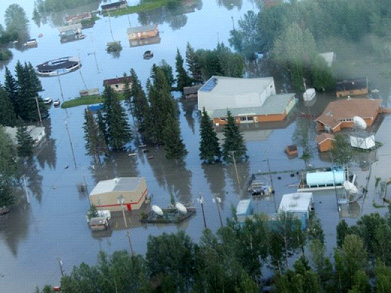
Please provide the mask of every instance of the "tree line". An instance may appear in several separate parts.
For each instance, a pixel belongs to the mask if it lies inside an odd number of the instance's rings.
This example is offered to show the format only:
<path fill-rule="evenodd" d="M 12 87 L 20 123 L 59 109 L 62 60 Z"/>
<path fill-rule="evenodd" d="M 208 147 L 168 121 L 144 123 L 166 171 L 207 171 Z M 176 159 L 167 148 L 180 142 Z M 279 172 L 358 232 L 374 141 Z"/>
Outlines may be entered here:
<path fill-rule="evenodd" d="M 206 228 L 197 244 L 182 231 L 175 234 L 164 233 L 159 236 L 149 236 L 146 255 L 131 255 L 124 251 L 116 251 L 110 256 L 101 251 L 98 256 L 98 264 L 91 266 L 83 263 L 61 278 L 61 291 L 67 292 L 259 292 L 264 289 L 273 292 L 391 292 L 391 249 L 388 243 L 391 231 L 390 211 L 383 217 L 376 213 L 364 216 L 354 225 L 349 227 L 343 219 L 337 227 L 337 244 L 332 255 L 327 255 L 323 232 L 318 219 L 312 215 L 309 228 L 302 230 L 300 221 L 289 214 L 280 214 L 278 220 L 270 221 L 265 215 L 257 215 L 241 224 L 235 218 L 227 220 L 227 225 L 214 233 Z M 262 276 L 263 267 L 273 270 L 270 276 Z M 50 286 L 46 286 L 43 290 L 38 292 L 51 292 Z"/>
<path fill-rule="evenodd" d="M 330 50 L 330 41 L 337 38 L 340 43 L 349 42 L 357 42 L 370 35 L 389 40 L 391 24 L 389 20 L 391 16 L 391 8 L 384 1 L 342 0 L 317 0 L 313 1 L 264 1 L 259 13 L 249 11 L 238 23 L 238 29 L 231 31 L 230 43 L 236 50 L 244 55 L 248 60 L 256 60 L 256 52 L 262 53 L 273 75 L 282 69 L 287 73 L 295 89 L 300 91 L 304 89 L 303 79 L 318 90 L 322 91 L 332 88 L 334 84 L 331 72 L 317 53 L 321 50 Z M 387 46 L 386 42 L 380 42 L 369 50 L 378 52 L 381 59 L 391 60 L 391 52 Z"/>

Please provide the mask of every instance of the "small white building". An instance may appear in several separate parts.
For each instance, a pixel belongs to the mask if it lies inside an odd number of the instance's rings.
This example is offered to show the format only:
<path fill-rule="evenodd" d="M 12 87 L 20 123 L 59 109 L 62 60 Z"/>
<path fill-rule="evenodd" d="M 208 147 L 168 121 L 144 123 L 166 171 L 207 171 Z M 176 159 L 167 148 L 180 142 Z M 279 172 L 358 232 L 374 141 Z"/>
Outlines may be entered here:
<path fill-rule="evenodd" d="M 312 192 L 301 192 L 303 193 L 295 192 L 297 193 L 284 194 L 278 209 L 278 213 L 288 213 L 299 219 L 302 223 L 302 227 L 304 228 L 306 227 L 306 223 L 310 216 L 310 213 L 313 207 L 313 196 Z"/>
<path fill-rule="evenodd" d="M 240 200 L 236 208 L 236 214 L 238 221 L 238 222 L 243 223 L 247 217 L 251 217 L 251 216 L 253 213 L 253 203 L 252 199 L 246 199 L 244 200 Z"/>
<path fill-rule="evenodd" d="M 369 150 L 375 147 L 376 143 L 375 142 L 375 138 L 374 134 L 370 133 L 363 132 L 361 133 L 357 133 L 350 135 L 350 143 L 352 147 L 367 150 Z"/>
<path fill-rule="evenodd" d="M 96 208 L 100 210 L 121 211 L 123 208 L 129 211 L 132 210 L 139 209 L 145 200 L 147 193 L 147 188 L 145 179 L 142 177 L 121 177 L 108 180 L 99 181 L 98 183 L 91 192 L 89 196 L 91 204 L 95 205 Z"/>

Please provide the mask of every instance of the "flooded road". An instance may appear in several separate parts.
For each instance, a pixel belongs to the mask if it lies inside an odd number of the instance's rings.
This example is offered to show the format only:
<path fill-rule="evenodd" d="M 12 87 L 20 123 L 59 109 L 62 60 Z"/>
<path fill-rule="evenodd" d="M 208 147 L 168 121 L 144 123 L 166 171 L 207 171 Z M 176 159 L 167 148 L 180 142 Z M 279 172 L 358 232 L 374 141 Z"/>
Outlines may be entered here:
<path fill-rule="evenodd" d="M 86 182 L 90 192 L 99 180 L 123 176 L 141 176 L 146 178 L 149 193 L 153 194 L 152 203 L 164 208 L 170 204 L 170 193 L 183 203 L 193 203 L 198 213 L 188 221 L 178 225 L 146 225 L 139 222 L 140 212 L 127 213 L 126 217 L 130 220 L 130 237 L 135 253 L 145 253 L 148 236 L 184 229 L 197 242 L 204 226 L 200 205 L 196 200 L 201 193 L 205 200 L 206 225 L 214 231 L 220 227 L 216 204 L 212 200 L 214 194 L 222 198 L 221 209 L 223 220 L 231 216 L 231 206 L 235 207 L 241 198 L 247 198 L 246 183 L 251 174 L 267 172 L 269 159 L 272 176 L 277 196 L 254 201 L 257 212 L 273 213 L 283 194 L 295 191 L 299 179 L 296 172 L 305 168 L 304 161 L 299 158 L 289 159 L 284 152 L 285 147 L 293 143 L 295 136 L 307 136 L 314 154 L 309 163 L 314 167 L 330 166 L 330 162 L 317 155 L 315 140 L 315 125 L 311 117 L 320 114 L 328 102 L 335 98 L 320 95 L 315 105 L 309 108 L 299 104 L 296 111 L 285 123 L 249 127 L 245 132 L 249 157 L 247 162 L 238 163 L 239 183 L 233 166 L 224 164 L 208 165 L 201 164 L 198 156 L 199 138 L 199 116 L 194 103 L 181 104 L 180 122 L 183 139 L 189 152 L 182 166 L 165 159 L 162 149 L 151 147 L 146 153 L 139 149 L 136 156 L 130 156 L 126 153 L 114 154 L 106 159 L 101 166 L 94 165 L 92 158 L 86 156 L 82 127 L 84 106 L 66 110 L 52 107 L 50 111 L 50 119 L 45 122 L 48 137 L 33 162 L 25 166 L 30 204 L 22 190 L 19 195 L 19 203 L 8 215 L 0 217 L 0 292 L 32 292 L 36 286 L 48 284 L 57 285 L 61 277 L 58 261 L 62 260 L 65 273 L 70 273 L 74 265 L 78 266 L 82 261 L 94 265 L 99 249 L 111 253 L 116 250 L 129 248 L 127 233 L 120 215 L 113 220 L 112 229 L 106 234 L 92 234 L 85 221 L 85 214 L 89 207 L 88 196 L 78 193 L 77 185 Z M 63 56 L 80 56 L 82 63 L 81 70 L 56 78 L 41 78 L 44 91 L 42 97 L 62 98 L 66 100 L 78 96 L 80 90 L 97 87 L 101 89 L 104 79 L 122 76 L 133 67 L 144 85 L 149 75 L 152 64 L 166 60 L 174 69 L 176 49 L 180 50 L 183 57 L 188 42 L 196 49 L 214 49 L 218 41 L 227 41 L 233 20 L 237 21 L 248 10 L 256 9 L 251 1 L 227 1 L 233 5 L 219 6 L 217 1 L 204 1 L 192 13 L 188 13 L 169 21 L 159 20 L 161 40 L 159 44 L 137 47 L 129 47 L 126 32 L 130 24 L 134 26 L 141 25 L 140 20 L 149 19 L 157 20 L 155 14 L 149 17 L 134 15 L 118 17 L 110 20 L 115 41 L 120 39 L 123 49 L 117 57 L 105 52 L 106 43 L 111 40 L 108 17 L 98 20 L 93 28 L 83 30 L 86 39 L 61 45 L 57 29 L 50 23 L 38 27 L 31 22 L 31 36 L 35 38 L 42 32 L 37 48 L 22 51 L 13 50 L 14 57 L 8 66 L 12 71 L 17 61 L 30 62 L 34 65 Z M 324 227 L 327 241 L 330 247 L 335 244 L 335 226 L 340 219 L 334 192 L 315 194 L 315 210 Z M 361 186 L 366 184 L 364 179 L 368 173 L 368 157 L 352 164 L 352 171 L 357 172 Z M 383 141 L 384 158 L 390 158 L 386 151 L 391 145 L 387 135 L 378 136 Z M 363 214 L 363 207 L 373 211 L 371 198 L 367 198 L 358 208 L 358 214 Z M 141 58 L 145 50 L 153 50 L 154 58 L 148 61 Z M 357 206 L 348 207 L 345 216 L 357 216 Z M 391 122 L 388 116 L 381 127 L 391 127 Z M 4 70 L 0 70 L 0 82 L 4 80 Z M 376 174 L 387 171 L 379 168 Z M 265 181 L 270 181 L 270 177 L 265 176 Z M 29 17 L 32 11 L 26 11 Z"/>

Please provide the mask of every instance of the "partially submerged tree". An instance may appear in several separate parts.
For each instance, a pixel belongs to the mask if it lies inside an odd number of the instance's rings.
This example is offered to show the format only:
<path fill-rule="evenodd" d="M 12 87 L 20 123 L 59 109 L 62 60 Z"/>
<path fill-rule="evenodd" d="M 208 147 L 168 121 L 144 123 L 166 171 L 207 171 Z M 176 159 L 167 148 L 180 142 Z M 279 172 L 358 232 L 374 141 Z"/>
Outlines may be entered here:
<path fill-rule="evenodd" d="M 219 141 L 217 137 L 216 131 L 214 130 L 213 123 L 205 109 L 203 107 L 200 128 L 200 145 L 199 149 L 200 153 L 199 152 L 200 159 L 208 163 L 213 163 L 220 159 L 221 155 L 221 151 Z"/>
<path fill-rule="evenodd" d="M 224 161 L 228 162 L 232 162 L 233 158 L 236 160 L 246 158 L 247 154 L 247 150 L 242 134 L 241 134 L 238 126 L 236 125 L 235 120 L 230 111 L 228 109 L 227 114 L 227 123 L 223 126 L 224 140 L 222 147 L 222 154 Z"/>

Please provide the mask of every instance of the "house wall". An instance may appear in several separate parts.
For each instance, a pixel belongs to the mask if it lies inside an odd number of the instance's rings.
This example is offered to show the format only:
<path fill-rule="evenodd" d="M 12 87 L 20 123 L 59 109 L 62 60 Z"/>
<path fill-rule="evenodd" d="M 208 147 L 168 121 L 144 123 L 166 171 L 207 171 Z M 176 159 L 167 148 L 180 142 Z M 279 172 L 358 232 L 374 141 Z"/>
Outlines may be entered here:
<path fill-rule="evenodd" d="M 90 195 L 90 200 L 91 204 L 95 205 L 98 210 L 122 211 L 121 205 L 118 202 L 118 197 L 123 195 L 124 199 L 124 210 L 134 210 L 139 209 L 145 200 L 147 193 L 147 188 L 146 184 L 145 179 L 142 179 L 139 185 L 135 191 L 114 191 L 106 193 L 96 194 Z"/>
<path fill-rule="evenodd" d="M 156 28 L 153 30 L 145 31 L 141 32 L 137 32 L 129 34 L 128 35 L 129 40 L 136 40 L 150 38 L 157 36 L 159 33 L 158 29 Z"/>
<path fill-rule="evenodd" d="M 269 115 L 257 115 L 247 116 L 248 117 L 252 117 L 252 120 L 248 120 L 242 121 L 243 117 L 247 117 L 245 116 L 235 116 L 235 121 L 237 124 L 244 123 L 268 122 L 273 122 L 282 121 L 286 118 L 286 114 L 273 114 Z M 226 122 L 225 117 L 222 117 L 218 118 L 214 118 L 213 121 L 216 125 L 224 125 L 228 123 Z"/>
<path fill-rule="evenodd" d="M 336 94 L 337 97 L 353 96 L 358 95 L 363 95 L 368 94 L 368 88 L 363 88 L 365 89 L 348 90 L 342 91 L 337 91 Z"/>
<path fill-rule="evenodd" d="M 353 128 L 354 126 L 354 122 L 352 121 L 342 121 L 341 123 L 332 129 L 330 130 L 334 133 L 338 132 L 345 128 Z M 378 113 L 376 110 L 376 113 L 373 113 L 373 117 L 371 118 L 363 118 L 367 125 L 367 126 L 371 126 L 377 118 Z M 317 130 L 321 132 L 324 131 L 328 131 L 323 123 L 319 121 L 317 121 Z"/>
<path fill-rule="evenodd" d="M 316 146 L 318 146 L 318 150 L 321 152 L 323 152 L 331 150 L 333 147 L 333 141 L 331 139 L 327 139 L 325 140 L 321 143 Z"/>

